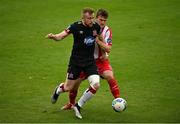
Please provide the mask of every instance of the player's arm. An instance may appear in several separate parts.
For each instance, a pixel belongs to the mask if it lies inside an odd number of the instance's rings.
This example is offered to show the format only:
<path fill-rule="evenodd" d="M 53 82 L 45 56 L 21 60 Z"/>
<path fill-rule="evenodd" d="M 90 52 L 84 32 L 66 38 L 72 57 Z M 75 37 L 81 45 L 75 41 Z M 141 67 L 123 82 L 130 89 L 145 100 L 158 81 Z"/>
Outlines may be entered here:
<path fill-rule="evenodd" d="M 69 33 L 68 32 L 64 30 L 65 31 L 60 32 L 62 33 L 56 34 L 50 33 L 45 37 L 51 39 L 52 39 L 56 41 L 59 41 L 63 39 L 69 35 Z"/>
<path fill-rule="evenodd" d="M 109 53 L 111 49 L 111 46 L 105 43 L 105 42 L 101 35 L 99 35 L 96 37 L 96 41 L 97 43 L 101 48 L 102 49 L 106 52 Z"/>
<path fill-rule="evenodd" d="M 108 59 L 108 55 L 106 51 L 105 53 L 105 51 L 101 49 L 102 55 L 100 57 L 101 60 L 105 60 Z"/>

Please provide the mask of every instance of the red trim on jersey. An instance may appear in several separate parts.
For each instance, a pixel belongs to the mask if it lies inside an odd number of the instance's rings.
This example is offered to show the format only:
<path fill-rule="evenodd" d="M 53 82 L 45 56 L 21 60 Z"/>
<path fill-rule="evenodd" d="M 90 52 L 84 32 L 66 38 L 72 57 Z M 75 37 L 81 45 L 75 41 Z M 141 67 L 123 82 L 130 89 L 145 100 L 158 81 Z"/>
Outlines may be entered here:
<path fill-rule="evenodd" d="M 107 33 L 109 30 L 110 34 L 109 38 L 113 39 L 112 38 L 112 32 L 110 28 L 108 28 L 105 33 Z"/>
<path fill-rule="evenodd" d="M 64 31 L 68 34 L 70 34 L 69 31 L 69 29 L 65 29 Z"/>
<path fill-rule="evenodd" d="M 105 27 L 104 26 L 101 30 L 101 35 L 102 33 L 103 32 Z"/>
<path fill-rule="evenodd" d="M 112 43 L 108 43 L 109 46 L 112 46 Z"/>

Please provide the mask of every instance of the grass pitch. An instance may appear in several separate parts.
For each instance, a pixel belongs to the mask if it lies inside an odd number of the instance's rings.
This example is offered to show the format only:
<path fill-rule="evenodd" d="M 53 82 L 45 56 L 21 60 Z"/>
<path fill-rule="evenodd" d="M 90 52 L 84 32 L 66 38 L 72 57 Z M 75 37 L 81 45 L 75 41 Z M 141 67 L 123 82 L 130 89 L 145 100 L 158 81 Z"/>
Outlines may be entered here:
<path fill-rule="evenodd" d="M 14 0 L 10 1 L 4 0 L 0 0 L 0 122 L 68 122 L 85 123 L 124 122 L 180 122 L 180 98 L 180 29 L 180 0 L 105 0 L 91 0 L 87 1 L 79 0 L 27 0 Z M 45 35 L 50 32 L 57 33 L 63 30 L 70 24 L 80 19 L 80 12 L 82 8 L 88 6 L 92 7 L 96 9 L 100 8 L 104 8 L 108 10 L 110 15 L 108 25 L 112 28 L 113 34 L 113 46 L 110 56 L 110 60 L 121 90 L 121 96 L 126 99 L 128 103 L 128 107 L 126 111 L 122 113 L 117 113 L 112 110 L 111 105 L 113 98 L 110 93 L 107 82 L 101 79 L 101 87 L 94 98 L 85 105 L 82 111 L 83 119 L 81 120 L 76 119 L 73 111 L 60 111 L 60 107 L 67 102 L 68 94 L 63 94 L 55 105 L 50 104 L 50 97 L 54 88 L 58 83 L 58 81 L 64 81 L 68 62 L 72 46 L 72 35 L 61 42 L 53 42 L 44 38 Z M 86 81 L 81 84 L 78 96 L 78 99 L 89 84 Z"/>

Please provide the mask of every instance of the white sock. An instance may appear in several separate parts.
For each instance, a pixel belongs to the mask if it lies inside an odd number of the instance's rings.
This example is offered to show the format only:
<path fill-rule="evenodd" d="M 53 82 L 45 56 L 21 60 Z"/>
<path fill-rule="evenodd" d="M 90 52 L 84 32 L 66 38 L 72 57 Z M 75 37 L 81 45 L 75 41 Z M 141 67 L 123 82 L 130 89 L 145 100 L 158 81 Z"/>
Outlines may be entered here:
<path fill-rule="evenodd" d="M 86 102 L 87 101 L 91 99 L 94 95 L 93 93 L 88 90 L 90 89 L 87 89 L 83 94 L 79 100 L 78 103 L 78 104 L 81 108 Z"/>
<path fill-rule="evenodd" d="M 61 83 L 58 87 L 56 91 L 56 95 L 57 93 L 58 95 L 63 92 L 64 92 L 63 88 L 61 88 L 65 86 L 61 86 L 65 84 L 63 83 Z"/>

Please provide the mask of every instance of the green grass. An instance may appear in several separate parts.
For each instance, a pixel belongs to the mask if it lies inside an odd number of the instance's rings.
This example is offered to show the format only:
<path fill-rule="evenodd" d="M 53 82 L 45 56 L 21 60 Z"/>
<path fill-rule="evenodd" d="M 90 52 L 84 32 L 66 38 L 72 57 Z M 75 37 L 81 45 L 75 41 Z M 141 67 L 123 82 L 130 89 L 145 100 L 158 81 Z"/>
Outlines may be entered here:
<path fill-rule="evenodd" d="M 4 0 L 0 0 L 0 122 L 74 122 L 79 123 L 92 122 L 96 123 L 111 122 L 180 122 L 180 98 L 180 29 L 180 0 L 105 0 L 91 0 L 87 1 L 79 0 L 27 0 L 14 0 L 10 1 Z M 110 16 L 108 24 L 113 30 L 113 47 L 110 56 L 111 63 L 114 69 L 115 75 L 121 88 L 121 96 L 126 99 L 128 103 L 128 107 L 126 111 L 122 113 L 117 113 L 112 110 L 111 105 L 113 98 L 110 93 L 106 81 L 101 80 L 101 88 L 97 93 L 95 97 L 85 105 L 82 112 L 83 118 L 82 120 L 75 119 L 73 111 L 59 111 L 60 107 L 66 103 L 68 98 L 68 94 L 63 94 L 57 104 L 53 105 L 50 102 L 50 97 L 52 92 L 58 81 L 64 81 L 66 74 L 67 66 L 72 46 L 72 36 L 61 42 L 53 42 L 44 38 L 45 35 L 50 32 L 57 33 L 64 29 L 72 22 L 79 20 L 81 9 L 87 6 L 97 9 L 103 7 L 109 11 Z M 86 81 L 81 84 L 78 99 L 89 84 Z"/>

